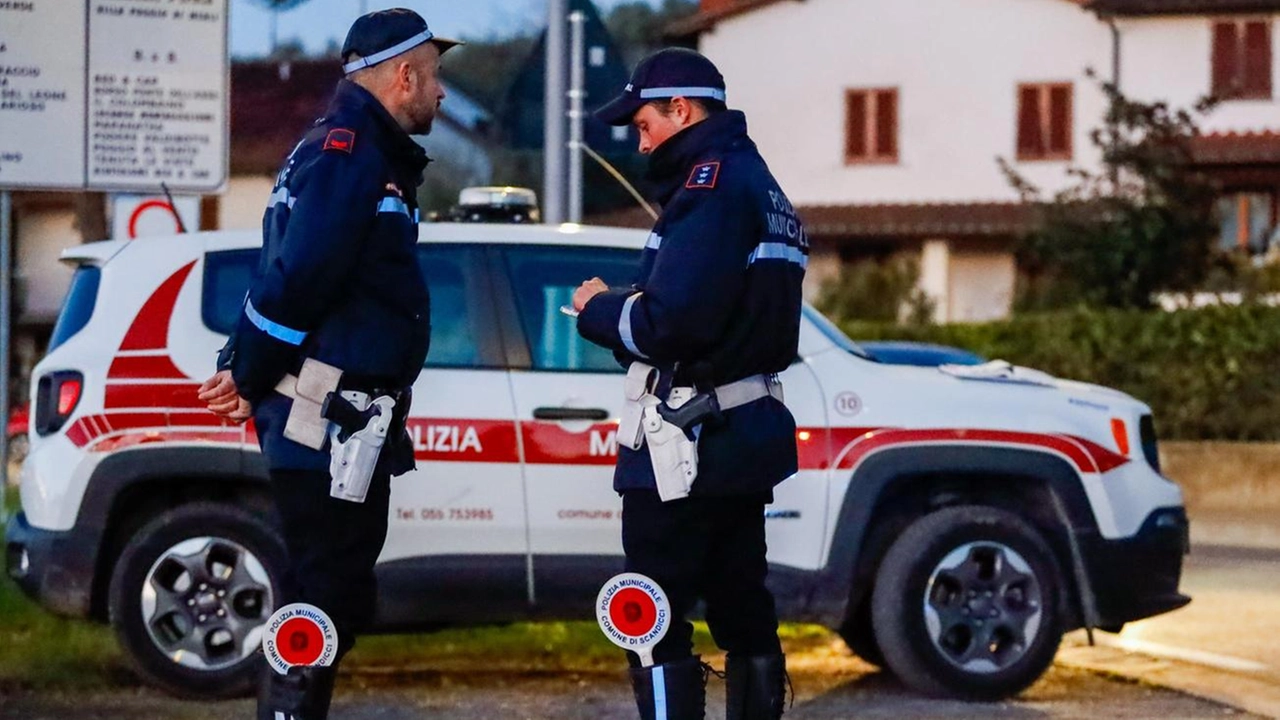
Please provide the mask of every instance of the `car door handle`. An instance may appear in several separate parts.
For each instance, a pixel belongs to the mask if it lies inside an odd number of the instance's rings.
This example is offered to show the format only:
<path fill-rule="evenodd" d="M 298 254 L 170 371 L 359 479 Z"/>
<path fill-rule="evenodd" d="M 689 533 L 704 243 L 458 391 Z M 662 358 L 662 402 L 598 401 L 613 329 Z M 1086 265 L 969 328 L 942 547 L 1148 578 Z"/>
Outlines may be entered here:
<path fill-rule="evenodd" d="M 611 416 L 607 410 L 595 408 L 551 407 L 539 407 L 534 410 L 533 415 L 535 419 L 555 421 L 570 421 L 574 420 L 605 421 Z"/>

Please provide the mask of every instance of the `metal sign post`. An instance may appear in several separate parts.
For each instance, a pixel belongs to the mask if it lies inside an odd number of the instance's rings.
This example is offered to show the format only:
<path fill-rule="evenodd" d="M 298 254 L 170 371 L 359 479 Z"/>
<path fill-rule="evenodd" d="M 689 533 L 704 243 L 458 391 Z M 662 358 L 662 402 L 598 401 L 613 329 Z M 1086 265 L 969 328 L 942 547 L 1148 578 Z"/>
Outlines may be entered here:
<path fill-rule="evenodd" d="M 10 377 L 11 279 L 11 245 L 12 201 L 10 191 L 0 189 L 0 406 L 4 412 L 5 436 L 0 447 L 0 465 L 3 469 L 4 484 L 0 494 L 0 523 L 8 522 L 9 452 L 8 423 L 11 412 L 10 403 Z"/>
<path fill-rule="evenodd" d="M 571 29 L 571 62 L 570 67 L 569 114 L 570 140 L 568 145 L 569 155 L 568 198 L 569 207 L 568 220 L 572 223 L 581 223 L 583 215 L 583 189 L 584 185 L 582 148 L 584 139 L 585 61 L 585 24 L 586 16 L 583 12 L 575 11 L 569 17 Z"/>
<path fill-rule="evenodd" d="M 545 132 L 544 137 L 544 159 L 543 218 L 545 223 L 557 225 L 565 221 L 566 170 L 565 115 L 564 103 L 566 92 L 565 64 L 567 0 L 548 0 L 548 26 L 546 38 L 544 113 Z"/>

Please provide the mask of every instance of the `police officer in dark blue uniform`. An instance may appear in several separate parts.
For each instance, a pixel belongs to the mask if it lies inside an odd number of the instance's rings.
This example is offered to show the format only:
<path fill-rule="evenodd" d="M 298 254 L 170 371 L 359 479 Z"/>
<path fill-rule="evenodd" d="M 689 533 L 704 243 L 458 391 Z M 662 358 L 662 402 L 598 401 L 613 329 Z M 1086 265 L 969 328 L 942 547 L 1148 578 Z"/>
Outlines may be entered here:
<path fill-rule="evenodd" d="M 708 59 L 691 50 L 668 49 L 642 60 L 622 94 L 596 114 L 613 125 L 634 124 L 640 135 L 640 152 L 650 155 L 649 178 L 664 209 L 642 254 L 638 282 L 626 289 L 609 289 L 598 278 L 587 281 L 574 294 L 580 335 L 614 351 L 626 366 L 641 361 L 659 371 L 653 395 L 670 400 L 671 388 L 696 387 L 699 397 L 715 396 L 722 409 L 683 429 L 697 444 L 697 473 L 686 498 L 663 501 L 657 489 L 652 447 L 620 448 L 614 485 L 623 497 L 623 540 L 627 569 L 653 577 L 666 591 L 677 621 L 653 651 L 655 667 L 642 668 L 633 653 L 631 675 L 641 716 L 647 720 L 685 720 L 704 717 L 704 670 L 692 651 L 692 626 L 684 618 L 699 598 L 705 600 L 707 621 L 716 644 L 726 651 L 728 718 L 742 720 L 781 717 L 784 700 L 785 665 L 778 638 L 774 599 L 764 584 L 767 572 L 764 509 L 772 499 L 772 488 L 797 471 L 796 427 L 775 378 L 797 358 L 802 284 L 809 244 L 794 210 L 748 136 L 744 114 L 727 110 L 724 78 Z"/>
<path fill-rule="evenodd" d="M 444 94 L 437 76 L 441 54 L 458 43 L 434 36 L 423 19 L 412 10 L 398 9 L 370 13 L 354 21 L 342 49 L 345 74 L 326 113 L 303 137 L 280 172 L 263 221 L 264 243 L 257 271 L 237 329 L 219 357 L 219 373 L 204 384 L 200 395 L 213 411 L 236 422 L 253 416 L 290 557 L 283 602 L 307 602 L 329 614 L 339 634 L 339 659 L 374 613 L 374 565 L 386 539 L 390 478 L 414 468 L 413 449 L 403 424 L 410 402 L 408 390 L 422 368 L 430 340 L 429 293 L 417 261 L 418 208 L 415 193 L 429 159 L 409 135 L 428 133 Z M 317 449 L 285 436 L 304 384 L 295 379 L 309 361 L 318 361 L 343 373 L 334 394 L 366 399 L 384 397 L 394 402 L 390 427 L 363 500 L 331 497 L 331 445 L 327 421 L 312 418 L 321 429 Z M 267 670 L 258 706 L 259 720 L 314 720 L 326 718 L 337 662 L 326 668 L 293 668 L 286 677 Z"/>

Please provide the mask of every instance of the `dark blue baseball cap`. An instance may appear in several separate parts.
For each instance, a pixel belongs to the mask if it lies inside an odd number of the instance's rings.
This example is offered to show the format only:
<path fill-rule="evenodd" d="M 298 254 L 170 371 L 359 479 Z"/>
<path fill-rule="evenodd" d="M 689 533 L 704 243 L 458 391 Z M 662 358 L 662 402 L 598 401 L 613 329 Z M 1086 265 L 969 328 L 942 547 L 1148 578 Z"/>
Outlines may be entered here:
<path fill-rule="evenodd" d="M 399 55 L 427 42 L 435 43 L 442 54 L 449 49 L 463 43 L 459 41 L 435 36 L 430 30 L 425 20 L 413 10 L 402 8 L 395 8 L 369 13 L 358 18 L 351 27 L 341 50 L 344 74 L 349 74 L 366 67 L 370 67 Z M 348 61 L 352 55 L 361 56 L 358 60 Z"/>
<path fill-rule="evenodd" d="M 651 101 L 677 97 L 704 98 L 726 102 L 726 86 L 722 75 L 713 63 L 699 52 L 683 48 L 668 48 L 647 57 L 638 64 L 622 94 L 595 112 L 596 117 L 610 125 L 623 126 L 631 122 L 636 112 Z"/>

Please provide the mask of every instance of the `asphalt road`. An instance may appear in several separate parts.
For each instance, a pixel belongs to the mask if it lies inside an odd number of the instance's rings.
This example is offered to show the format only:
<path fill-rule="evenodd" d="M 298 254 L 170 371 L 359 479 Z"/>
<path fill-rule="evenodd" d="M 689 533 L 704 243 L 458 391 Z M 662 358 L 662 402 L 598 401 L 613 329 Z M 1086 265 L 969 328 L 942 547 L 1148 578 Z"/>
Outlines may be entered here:
<path fill-rule="evenodd" d="M 1176 692 L 1076 669 L 1057 666 L 1018 699 L 1005 703 L 975 704 L 921 698 L 903 689 L 895 680 L 851 657 L 838 642 L 797 658 L 793 675 L 797 699 L 787 718 L 819 720 L 842 718 L 1185 718 L 1254 717 L 1217 704 Z M 620 671 L 586 674 L 554 673 L 500 674 L 477 669 L 473 671 L 425 671 L 395 676 L 344 675 L 331 717 L 335 720 L 491 720 L 496 719 L 631 720 L 636 717 L 628 684 Z M 49 694 L 0 698 L 0 718 L 31 720 L 133 720 L 137 718 L 164 718 L 168 720 L 228 720 L 253 717 L 252 702 L 193 703 L 177 701 L 145 688 L 85 695 Z M 723 682 L 713 679 L 709 689 L 708 718 L 723 717 Z"/>
<path fill-rule="evenodd" d="M 1016 700 L 994 704 L 971 704 L 921 698 L 905 690 L 892 678 L 850 655 L 839 640 L 809 648 L 790 657 L 797 699 L 787 718 L 822 720 L 841 718 L 1169 718 L 1280 717 L 1280 549 L 1201 546 L 1187 558 L 1183 587 L 1195 600 L 1187 608 L 1126 627 L 1120 636 L 1098 633 L 1099 647 L 1085 647 L 1083 632 L 1070 635 L 1052 671 Z M 629 687 L 622 670 L 584 673 L 552 672 L 500 673 L 489 668 L 452 666 L 446 669 L 428 667 L 391 675 L 379 673 L 344 674 L 331 716 L 336 720 L 551 718 L 558 720 L 602 720 L 635 718 Z M 178 701 L 140 686 L 85 695 L 52 693 L 0 696 L 0 720 L 67 720 L 157 718 L 173 720 L 228 720 L 253 717 L 252 702 L 197 703 Z M 707 717 L 723 717 L 723 682 L 711 679 Z"/>
<path fill-rule="evenodd" d="M 1100 649 L 1069 648 L 1058 656 L 1074 665 L 1168 685 L 1244 708 L 1265 716 L 1280 717 L 1280 548 L 1219 546 L 1202 543 L 1194 546 L 1185 563 L 1182 590 L 1193 597 L 1191 605 L 1169 614 L 1128 625 L 1118 636 L 1099 634 Z M 1068 643 L 1078 645 L 1084 640 L 1079 632 Z"/>

